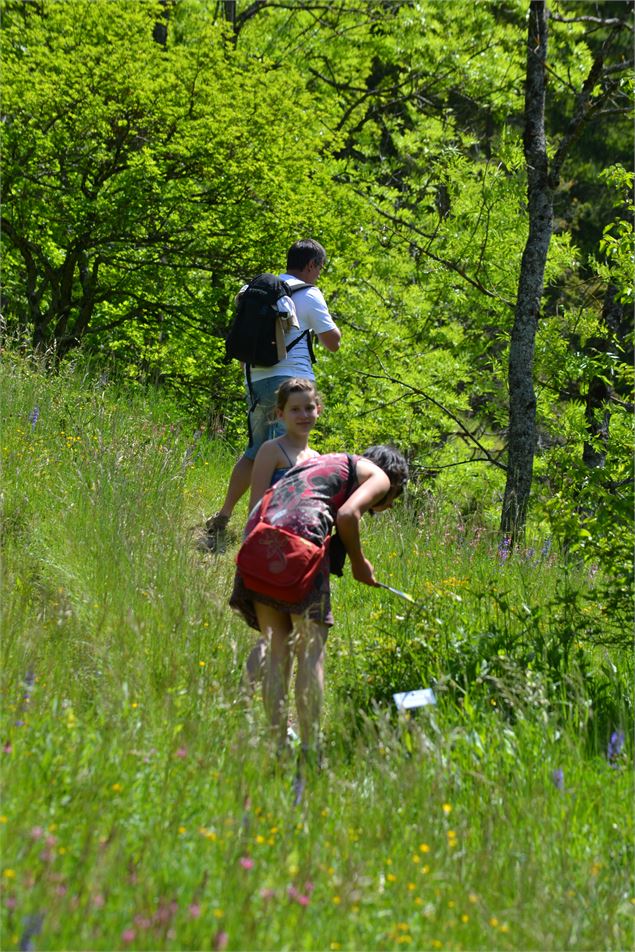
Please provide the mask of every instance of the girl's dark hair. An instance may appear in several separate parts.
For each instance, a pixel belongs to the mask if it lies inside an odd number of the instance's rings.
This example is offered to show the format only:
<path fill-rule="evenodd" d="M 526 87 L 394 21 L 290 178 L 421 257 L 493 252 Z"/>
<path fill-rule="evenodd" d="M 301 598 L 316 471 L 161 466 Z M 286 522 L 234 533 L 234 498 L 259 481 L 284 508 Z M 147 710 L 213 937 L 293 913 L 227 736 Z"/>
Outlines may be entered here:
<path fill-rule="evenodd" d="M 307 238 L 295 242 L 288 251 L 287 256 L 287 270 L 303 270 L 310 262 L 315 261 L 318 265 L 323 267 L 325 265 L 327 256 L 324 248 L 320 243 L 313 239 Z"/>
<path fill-rule="evenodd" d="M 321 404 L 321 398 L 318 392 L 314 381 L 304 378 L 290 378 L 282 383 L 278 388 L 276 392 L 276 406 L 280 411 L 284 410 L 287 402 L 292 394 L 305 392 L 311 395 L 317 404 Z"/>
<path fill-rule="evenodd" d="M 397 495 L 401 494 L 407 482 L 409 473 L 408 463 L 402 454 L 396 448 L 386 445 L 377 445 L 369 447 L 363 454 L 363 457 L 367 458 L 384 471 L 390 480 L 391 486 L 398 490 Z"/>

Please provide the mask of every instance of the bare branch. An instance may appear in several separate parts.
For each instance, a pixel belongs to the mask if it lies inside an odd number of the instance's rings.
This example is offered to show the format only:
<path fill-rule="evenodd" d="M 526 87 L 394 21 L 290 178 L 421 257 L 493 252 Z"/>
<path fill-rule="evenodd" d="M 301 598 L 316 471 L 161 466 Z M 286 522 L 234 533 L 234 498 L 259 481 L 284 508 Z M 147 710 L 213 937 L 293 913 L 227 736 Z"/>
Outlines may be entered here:
<path fill-rule="evenodd" d="M 419 245 L 418 249 L 424 254 L 460 276 L 466 282 L 486 296 L 502 303 L 511 309 L 515 309 L 515 304 L 485 287 L 481 282 L 467 274 L 464 269 L 457 264 L 433 253 L 430 249 Z M 406 227 L 412 232 L 429 240 L 433 239 L 434 235 L 424 232 L 413 224 L 402 219 L 382 209 L 371 201 L 372 207 L 383 217 L 402 227 Z M 363 192 L 356 190 L 363 197 L 368 198 Z"/>
<path fill-rule="evenodd" d="M 434 405 L 453 420 L 457 425 L 466 439 L 475 444 L 489 462 L 506 472 L 508 468 L 494 456 L 463 423 L 454 413 L 425 391 L 393 376 L 386 371 L 380 358 L 377 358 L 384 374 L 376 374 L 366 371 L 358 371 L 364 376 L 372 379 L 385 380 L 405 388 L 421 397 Z"/>
<path fill-rule="evenodd" d="M 551 12 L 549 15 L 552 20 L 562 23 L 586 22 L 598 24 L 599 26 L 615 28 L 624 28 L 633 31 L 633 27 L 627 21 L 616 18 L 603 19 L 603 18 L 586 15 L 576 17 L 566 18 Z"/>
<path fill-rule="evenodd" d="M 592 64 L 588 75 L 578 96 L 574 113 L 552 161 L 549 176 L 551 186 L 555 188 L 559 182 L 562 165 L 571 146 L 578 136 L 583 125 L 587 120 L 592 112 L 601 104 L 606 97 L 593 98 L 593 91 L 603 73 L 604 59 L 615 35 L 615 28 L 607 38 L 598 52 Z"/>
<path fill-rule="evenodd" d="M 437 466 L 423 468 L 425 472 L 432 474 L 444 469 L 481 462 L 492 463 L 492 459 L 489 457 L 472 457 L 468 459 L 446 464 L 441 464 Z"/>

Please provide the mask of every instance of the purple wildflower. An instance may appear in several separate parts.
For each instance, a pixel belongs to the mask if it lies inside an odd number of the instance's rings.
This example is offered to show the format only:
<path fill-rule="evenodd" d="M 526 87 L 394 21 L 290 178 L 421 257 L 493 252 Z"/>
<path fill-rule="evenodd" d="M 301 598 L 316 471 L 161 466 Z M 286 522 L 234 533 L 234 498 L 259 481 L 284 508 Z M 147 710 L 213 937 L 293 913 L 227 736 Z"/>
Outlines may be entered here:
<path fill-rule="evenodd" d="M 625 735 L 623 731 L 619 730 L 612 733 L 607 746 L 607 757 L 612 766 L 616 766 L 616 762 L 624 747 Z"/>
<path fill-rule="evenodd" d="M 547 558 L 551 552 L 552 541 L 551 537 L 547 537 L 543 545 L 541 550 L 541 554 L 542 558 Z"/>
<path fill-rule="evenodd" d="M 505 535 L 499 544 L 498 551 L 498 557 L 501 564 L 505 563 L 508 558 L 510 554 L 511 548 L 511 538 Z"/>
<path fill-rule="evenodd" d="M 39 408 L 36 404 L 33 409 L 29 415 L 28 419 L 31 424 L 32 431 L 34 430 L 39 418 L 40 412 Z"/>
<path fill-rule="evenodd" d="M 556 788 L 560 790 L 564 790 L 564 772 L 561 768 L 557 768 L 552 771 L 551 778 L 553 783 Z"/>

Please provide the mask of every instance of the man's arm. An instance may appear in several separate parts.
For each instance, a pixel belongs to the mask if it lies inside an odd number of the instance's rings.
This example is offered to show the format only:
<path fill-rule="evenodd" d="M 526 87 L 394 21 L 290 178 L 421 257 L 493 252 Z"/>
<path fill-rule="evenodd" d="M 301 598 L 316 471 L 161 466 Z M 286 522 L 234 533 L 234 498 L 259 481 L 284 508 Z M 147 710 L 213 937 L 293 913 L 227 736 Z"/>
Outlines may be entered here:
<path fill-rule="evenodd" d="M 339 328 L 335 327 L 331 330 L 326 331 L 317 334 L 318 339 L 323 346 L 330 352 L 335 352 L 339 349 L 341 340 L 341 333 Z"/>

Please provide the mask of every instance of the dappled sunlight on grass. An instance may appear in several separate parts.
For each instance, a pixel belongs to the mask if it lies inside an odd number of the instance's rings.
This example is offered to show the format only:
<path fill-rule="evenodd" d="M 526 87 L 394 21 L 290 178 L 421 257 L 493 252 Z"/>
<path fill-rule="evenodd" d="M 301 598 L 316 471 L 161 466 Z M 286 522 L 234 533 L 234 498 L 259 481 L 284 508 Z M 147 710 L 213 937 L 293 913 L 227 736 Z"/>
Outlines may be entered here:
<path fill-rule="evenodd" d="M 543 553 L 543 541 L 502 559 L 496 539 L 458 533 L 431 513 L 403 509 L 364 525 L 364 544 L 381 580 L 413 594 L 415 605 L 354 583 L 348 572 L 333 584 L 336 624 L 328 639 L 323 772 L 312 774 L 297 807 L 293 803 L 294 761 L 277 762 L 268 743 L 261 703 L 242 694 L 241 671 L 255 634 L 227 609 L 237 537 L 222 555 L 199 553 L 191 530 L 217 503 L 233 462 L 228 449 L 193 435 L 184 421 L 159 422 L 147 404 L 69 377 L 24 377 L 14 370 L 2 382 L 3 523 L 2 900 L 3 947 L 62 949 L 435 949 L 624 948 L 633 930 L 631 831 L 629 657 L 600 649 L 591 636 L 601 605 L 585 600 L 594 583 L 582 565 L 567 569 L 554 547 Z M 437 704 L 398 715 L 391 692 L 434 686 Z"/>

